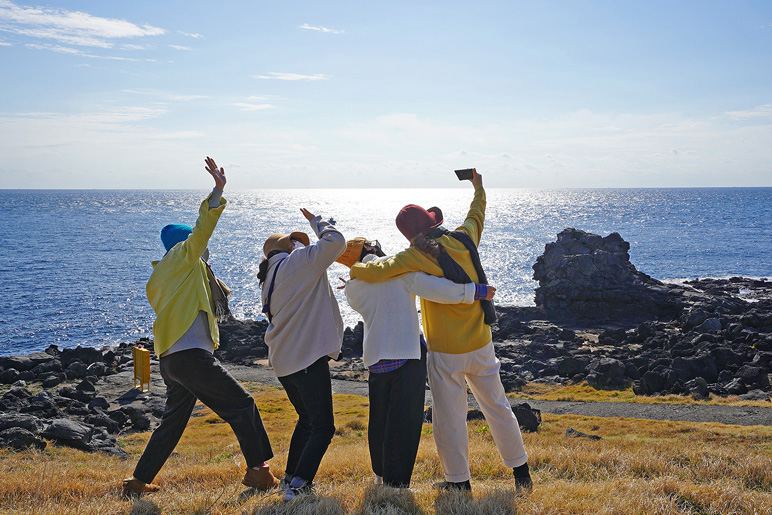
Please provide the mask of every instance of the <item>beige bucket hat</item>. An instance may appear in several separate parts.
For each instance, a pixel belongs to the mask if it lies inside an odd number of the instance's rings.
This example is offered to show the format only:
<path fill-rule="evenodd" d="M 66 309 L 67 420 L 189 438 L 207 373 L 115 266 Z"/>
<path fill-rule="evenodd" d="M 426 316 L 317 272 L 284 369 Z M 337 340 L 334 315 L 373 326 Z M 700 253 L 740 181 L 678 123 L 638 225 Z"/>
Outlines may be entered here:
<path fill-rule="evenodd" d="M 297 231 L 289 234 L 275 233 L 269 236 L 266 240 L 263 246 L 263 250 L 266 257 L 267 257 L 269 253 L 275 250 L 285 250 L 289 248 L 289 240 L 295 240 L 300 241 L 303 245 L 308 246 L 310 245 L 310 237 L 305 233 Z"/>

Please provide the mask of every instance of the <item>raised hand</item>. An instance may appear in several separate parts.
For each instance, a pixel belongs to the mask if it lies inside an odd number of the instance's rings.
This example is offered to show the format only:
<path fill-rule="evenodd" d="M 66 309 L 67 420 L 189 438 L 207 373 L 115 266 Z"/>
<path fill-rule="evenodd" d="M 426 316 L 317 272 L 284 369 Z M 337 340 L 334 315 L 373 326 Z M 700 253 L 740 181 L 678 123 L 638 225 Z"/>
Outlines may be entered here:
<path fill-rule="evenodd" d="M 300 208 L 300 211 L 309 222 L 314 219 L 316 215 L 312 214 L 311 212 L 304 208 Z"/>
<path fill-rule="evenodd" d="M 336 287 L 336 289 L 345 289 L 345 288 L 347 284 L 347 280 L 341 277 L 339 277 L 339 280 L 343 282 L 343 285 Z"/>
<path fill-rule="evenodd" d="M 214 160 L 207 156 L 205 160 L 207 172 L 214 178 L 215 184 L 218 189 L 223 189 L 227 181 L 226 179 L 225 172 L 223 168 L 218 168 Z"/>
<path fill-rule="evenodd" d="M 475 167 L 474 169 L 473 167 L 473 176 L 471 180 L 471 181 L 475 188 L 482 185 L 482 175 L 477 172 Z"/>

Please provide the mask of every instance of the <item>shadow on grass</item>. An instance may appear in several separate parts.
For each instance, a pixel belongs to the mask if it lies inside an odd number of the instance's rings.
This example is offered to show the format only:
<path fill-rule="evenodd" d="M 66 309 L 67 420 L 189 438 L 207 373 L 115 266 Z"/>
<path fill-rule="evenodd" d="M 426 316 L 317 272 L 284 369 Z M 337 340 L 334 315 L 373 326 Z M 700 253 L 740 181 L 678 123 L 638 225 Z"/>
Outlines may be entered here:
<path fill-rule="evenodd" d="M 520 495 L 513 489 L 491 489 L 474 496 L 468 492 L 456 491 L 447 491 L 439 493 L 434 504 L 436 515 L 513 515 L 517 514 L 516 503 Z"/>
<path fill-rule="evenodd" d="M 424 515 L 424 512 L 417 503 L 413 492 L 408 489 L 401 489 L 382 486 L 371 485 L 365 489 L 363 501 L 361 507 L 354 512 L 357 515 L 397 515 L 401 514 L 416 515 Z"/>
<path fill-rule="evenodd" d="M 290 501 L 284 503 L 281 496 L 276 496 L 276 500 L 270 504 L 259 508 L 252 512 L 252 515 L 342 515 L 346 512 L 340 501 L 334 497 L 319 496 L 312 494 L 305 494 L 296 497 Z"/>
<path fill-rule="evenodd" d="M 146 498 L 140 498 L 134 500 L 130 510 L 130 515 L 158 515 L 162 513 L 161 508 L 157 506 L 154 502 Z"/>

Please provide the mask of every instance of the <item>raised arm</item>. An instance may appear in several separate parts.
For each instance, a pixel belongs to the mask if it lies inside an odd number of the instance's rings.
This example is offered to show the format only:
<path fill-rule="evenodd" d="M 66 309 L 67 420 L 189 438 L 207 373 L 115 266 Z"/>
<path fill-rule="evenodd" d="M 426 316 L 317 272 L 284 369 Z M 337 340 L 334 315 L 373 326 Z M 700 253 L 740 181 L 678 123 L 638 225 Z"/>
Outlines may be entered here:
<path fill-rule="evenodd" d="M 188 261 L 194 262 L 199 259 L 206 248 L 222 212 L 227 202 L 221 195 L 226 182 L 226 176 L 223 168 L 218 168 L 213 159 L 208 156 L 205 160 L 207 172 L 213 177 L 215 184 L 212 194 L 200 205 L 198 218 L 190 236 L 183 242 L 181 251 L 185 253 Z"/>
<path fill-rule="evenodd" d="M 344 236 L 337 230 L 333 224 L 327 221 L 323 221 L 320 216 L 315 215 L 306 209 L 301 207 L 301 212 L 308 221 L 319 240 L 316 244 L 310 246 L 307 250 L 307 257 L 309 264 L 318 271 L 325 271 L 346 249 L 346 242 Z"/>
<path fill-rule="evenodd" d="M 486 197 L 484 188 L 483 187 L 482 176 L 473 168 L 473 176 L 470 180 L 475 188 L 474 195 L 471 205 L 466 218 L 462 226 L 458 227 L 457 230 L 463 231 L 472 238 L 476 245 L 479 245 L 484 225 L 486 205 Z"/>

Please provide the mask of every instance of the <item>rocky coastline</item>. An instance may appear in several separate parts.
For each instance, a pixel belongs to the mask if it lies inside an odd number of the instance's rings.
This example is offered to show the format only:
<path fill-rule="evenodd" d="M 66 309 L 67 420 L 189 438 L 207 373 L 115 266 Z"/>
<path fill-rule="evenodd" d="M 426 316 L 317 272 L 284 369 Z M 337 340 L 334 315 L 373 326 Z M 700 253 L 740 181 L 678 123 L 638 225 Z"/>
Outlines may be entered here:
<path fill-rule="evenodd" d="M 699 399 L 717 396 L 737 395 L 744 399 L 769 401 L 772 388 L 768 377 L 772 369 L 772 281 L 735 277 L 727 279 L 696 279 L 680 284 L 663 283 L 637 270 L 629 260 L 629 245 L 617 232 L 604 237 L 573 229 L 564 229 L 533 265 L 536 288 L 534 307 L 497 306 L 498 322 L 492 326 L 494 346 L 502 363 L 501 377 L 507 391 L 516 391 L 529 382 L 560 384 L 586 382 L 600 388 L 618 389 L 632 387 L 638 395 L 687 394 Z M 60 349 L 52 344 L 46 351 L 0 359 L 0 446 L 45 448 L 47 440 L 89 451 L 99 451 L 125 456 L 115 437 L 134 431 L 144 431 L 154 427 L 163 410 L 163 389 L 157 387 L 149 394 L 131 388 L 132 348 L 140 344 L 152 350 L 152 340 L 144 339 L 110 348 Z M 238 365 L 263 366 L 268 354 L 263 338 L 267 322 L 230 320 L 220 324 L 221 344 L 216 353 L 220 361 Z M 345 332 L 341 359 L 332 367 L 333 379 L 366 380 L 362 359 L 362 322 Z M 125 377 L 122 392 L 106 394 L 110 376 Z"/>

